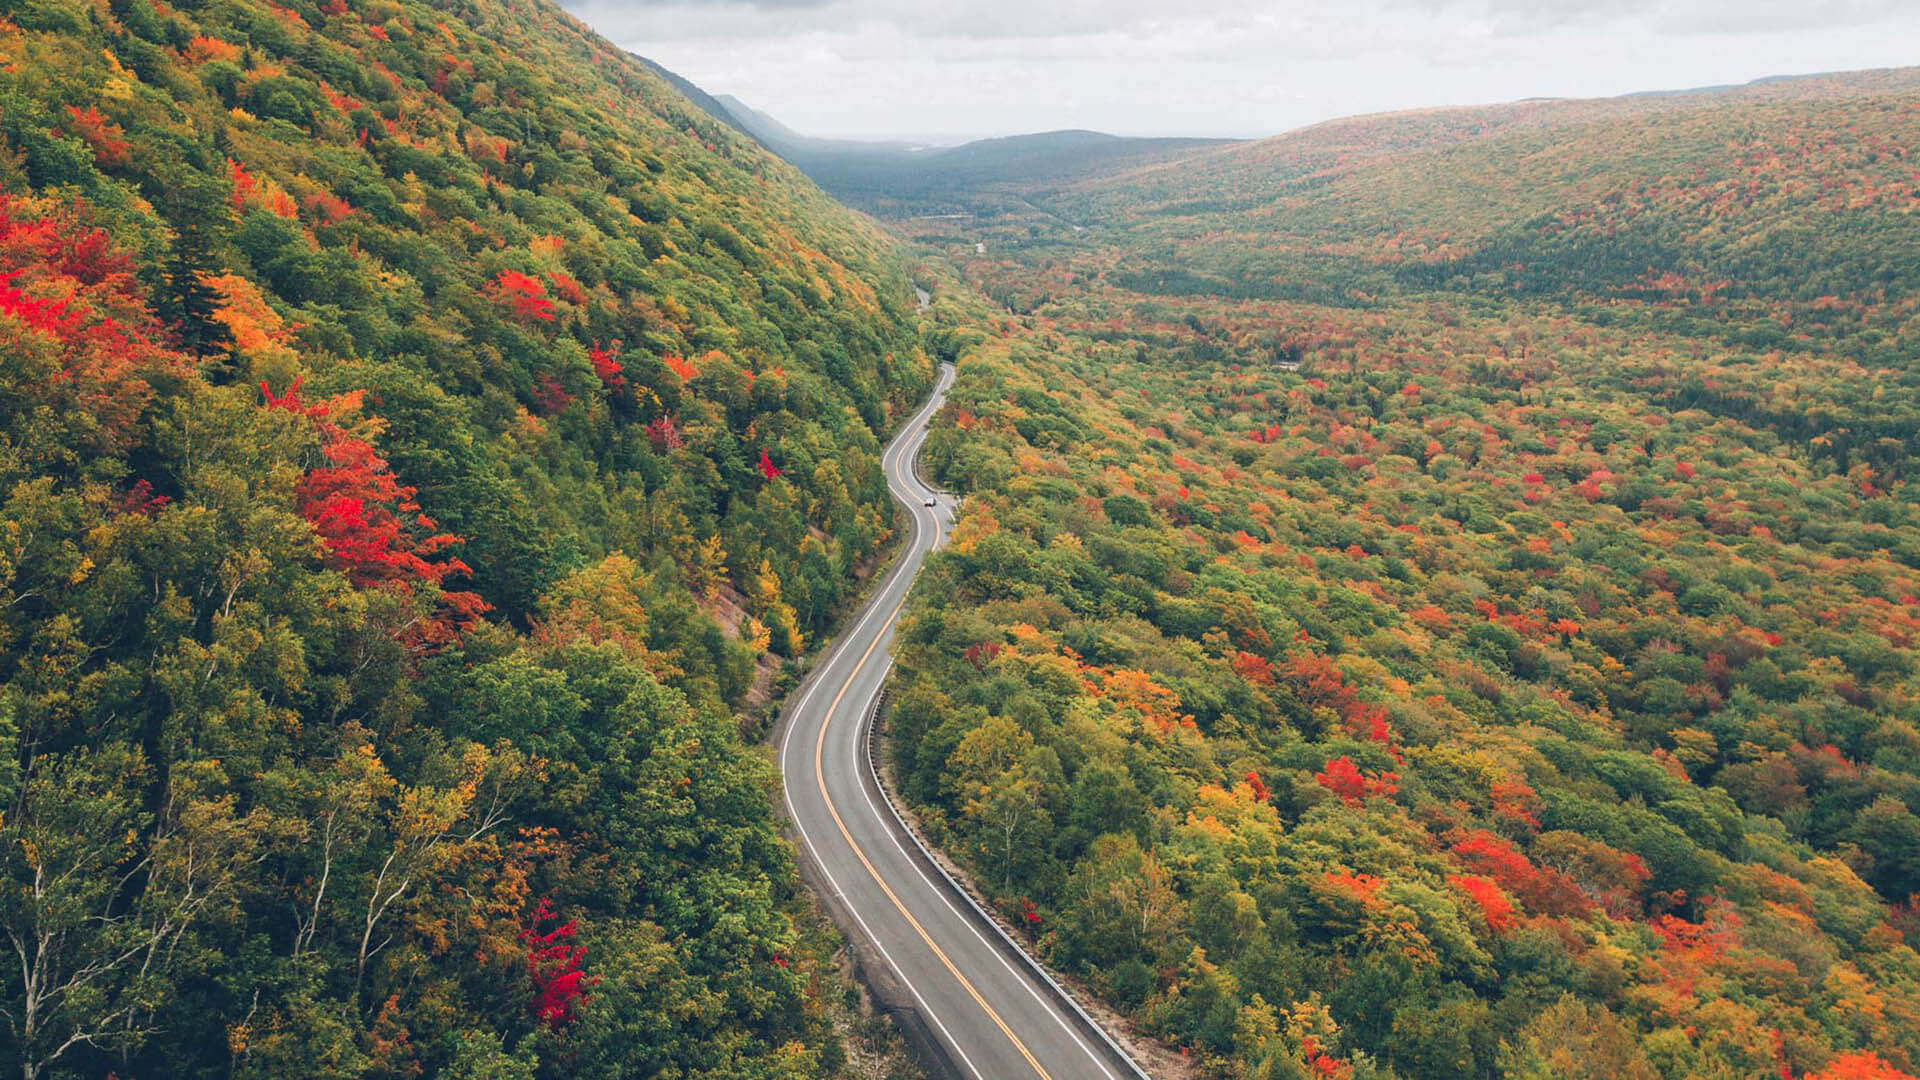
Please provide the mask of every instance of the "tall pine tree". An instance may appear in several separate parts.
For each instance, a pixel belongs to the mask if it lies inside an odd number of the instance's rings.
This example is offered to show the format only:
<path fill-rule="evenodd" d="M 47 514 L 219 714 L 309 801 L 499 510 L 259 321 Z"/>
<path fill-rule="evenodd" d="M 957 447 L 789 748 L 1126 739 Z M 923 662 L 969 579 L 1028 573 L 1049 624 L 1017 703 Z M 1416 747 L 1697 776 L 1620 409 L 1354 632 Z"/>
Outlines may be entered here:
<path fill-rule="evenodd" d="M 166 260 L 164 279 L 160 283 L 157 310 L 175 331 L 182 350 L 205 360 L 228 353 L 232 338 L 226 326 L 215 318 L 220 295 L 206 280 L 221 270 L 212 250 L 212 243 L 204 223 L 215 219 L 225 209 L 216 198 L 196 185 L 176 193 L 169 199 L 174 235 L 173 247 Z"/>

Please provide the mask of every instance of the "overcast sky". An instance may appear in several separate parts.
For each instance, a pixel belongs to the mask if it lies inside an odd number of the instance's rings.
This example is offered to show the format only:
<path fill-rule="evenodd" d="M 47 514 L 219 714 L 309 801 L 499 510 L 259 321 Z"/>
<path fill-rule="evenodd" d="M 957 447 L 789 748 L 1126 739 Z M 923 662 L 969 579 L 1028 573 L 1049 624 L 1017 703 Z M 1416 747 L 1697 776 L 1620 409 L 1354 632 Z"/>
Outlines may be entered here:
<path fill-rule="evenodd" d="M 1746 81 L 1759 76 L 1920 64 L 1920 2 L 1913 0 L 1409 0 L 882 0 L 563 0 L 568 8 L 622 47 L 660 62 L 714 93 L 731 93 L 806 134 L 829 136 L 978 136 L 1081 127 L 1126 134 L 1267 135 L 1336 116 L 1418 106 L 1495 102 L 1535 96 L 1595 96 Z"/>

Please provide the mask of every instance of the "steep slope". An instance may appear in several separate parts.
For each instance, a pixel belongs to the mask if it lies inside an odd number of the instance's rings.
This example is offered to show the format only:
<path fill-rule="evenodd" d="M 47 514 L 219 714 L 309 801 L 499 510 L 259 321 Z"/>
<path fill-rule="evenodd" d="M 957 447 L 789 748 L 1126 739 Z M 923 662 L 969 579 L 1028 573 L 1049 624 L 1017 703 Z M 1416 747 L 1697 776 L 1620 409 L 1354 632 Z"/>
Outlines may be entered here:
<path fill-rule="evenodd" d="M 795 924 L 797 881 L 767 798 L 777 779 L 741 738 L 788 660 L 831 621 L 892 528 L 877 440 L 931 379 L 892 242 L 555 8 L 541 3 L 35 1 L 0 20 L 0 927 L 11 951 L 0 971 L 0 1061 L 24 1076 L 824 1076 L 843 1069 L 830 943 Z"/>
<path fill-rule="evenodd" d="M 888 735 L 903 794 L 1039 951 L 1218 1077 L 1910 1078 L 1920 1071 L 1920 622 L 1920 503 L 1915 321 L 1914 72 L 1838 76 L 1718 94 L 1365 118 L 1074 188 L 1087 231 L 981 221 L 990 255 L 956 243 L 948 252 L 1000 310 L 983 317 L 959 287 L 939 290 L 940 341 L 963 354 L 927 467 L 966 497 L 948 549 L 932 557 L 903 625 Z"/>
<path fill-rule="evenodd" d="M 754 132 L 736 118 L 728 106 L 705 91 L 691 81 L 650 59 L 637 56 L 633 57 L 671 86 L 690 102 L 709 115 L 726 123 L 753 138 Z"/>

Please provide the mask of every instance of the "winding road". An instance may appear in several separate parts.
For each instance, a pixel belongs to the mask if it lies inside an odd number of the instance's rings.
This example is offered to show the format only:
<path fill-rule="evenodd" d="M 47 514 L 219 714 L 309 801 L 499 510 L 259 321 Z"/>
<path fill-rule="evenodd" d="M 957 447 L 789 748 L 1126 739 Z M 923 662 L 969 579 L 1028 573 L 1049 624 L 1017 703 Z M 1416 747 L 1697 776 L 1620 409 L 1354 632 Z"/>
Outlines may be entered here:
<path fill-rule="evenodd" d="M 911 513 L 911 532 L 895 563 L 839 641 L 798 691 L 781 727 L 778 746 L 786 803 L 805 869 L 843 930 L 877 997 L 922 1040 L 935 1066 L 963 1080 L 1146 1080 L 1147 1075 L 947 877 L 901 821 L 878 782 L 868 750 L 873 707 L 892 665 L 890 646 L 908 591 L 927 555 L 946 541 L 955 517 L 952 499 L 923 485 L 913 467 L 933 415 L 954 378 L 951 365 L 943 365 L 932 397 L 889 444 L 881 460 L 891 492 Z"/>

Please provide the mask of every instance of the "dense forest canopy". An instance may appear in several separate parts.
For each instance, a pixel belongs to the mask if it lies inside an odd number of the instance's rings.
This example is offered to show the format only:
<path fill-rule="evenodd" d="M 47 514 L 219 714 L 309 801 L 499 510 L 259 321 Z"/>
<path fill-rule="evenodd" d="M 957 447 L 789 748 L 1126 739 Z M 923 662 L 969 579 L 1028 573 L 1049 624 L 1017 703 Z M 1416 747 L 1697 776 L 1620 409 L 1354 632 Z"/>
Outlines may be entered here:
<path fill-rule="evenodd" d="M 1729 93 L 1367 117 L 1081 185 L 1044 201 L 1045 217 L 912 226 L 963 266 L 936 306 L 961 373 L 928 450 L 929 470 L 968 495 L 950 550 L 933 558 L 904 628 L 889 734 L 899 785 L 1042 953 L 1218 1077 L 1906 1077 L 1920 1070 L 1920 509 L 1914 477 L 1920 252 L 1920 83 L 1906 70 L 1773 84 Z"/>
<path fill-rule="evenodd" d="M 0 1065 L 33 1077 L 820 1077 L 843 1070 L 841 979 L 825 935 L 805 928 L 790 851 L 779 838 L 752 717 L 840 612 L 893 529 L 877 452 L 899 406 L 917 401 L 933 375 L 912 321 L 913 296 L 891 241 L 555 8 L 537 2 L 25 0 L 0 17 L 0 954 Z"/>
<path fill-rule="evenodd" d="M 936 249 L 917 273 L 940 280 L 924 340 L 900 246 L 644 66 L 537 0 L 21 0 L 0 17 L 0 957 L 0 1067 L 48 1077 L 810 1078 L 851 1074 L 847 985 L 776 828 L 773 767 L 749 742 L 893 538 L 879 445 L 945 358 L 960 375 L 927 450 L 929 470 L 968 495 L 950 549 L 932 560 L 901 632 L 887 754 L 907 800 L 1046 957 L 1216 1077 L 1909 1079 L 1920 1071 L 1920 523 L 1913 460 L 1920 429 L 1920 74 L 1906 70 L 1773 82 L 1732 91 L 1367 117 L 1201 154 L 1108 176 L 1051 157 L 1009 181 L 991 153 L 918 195 L 979 215 L 897 225 Z"/>

